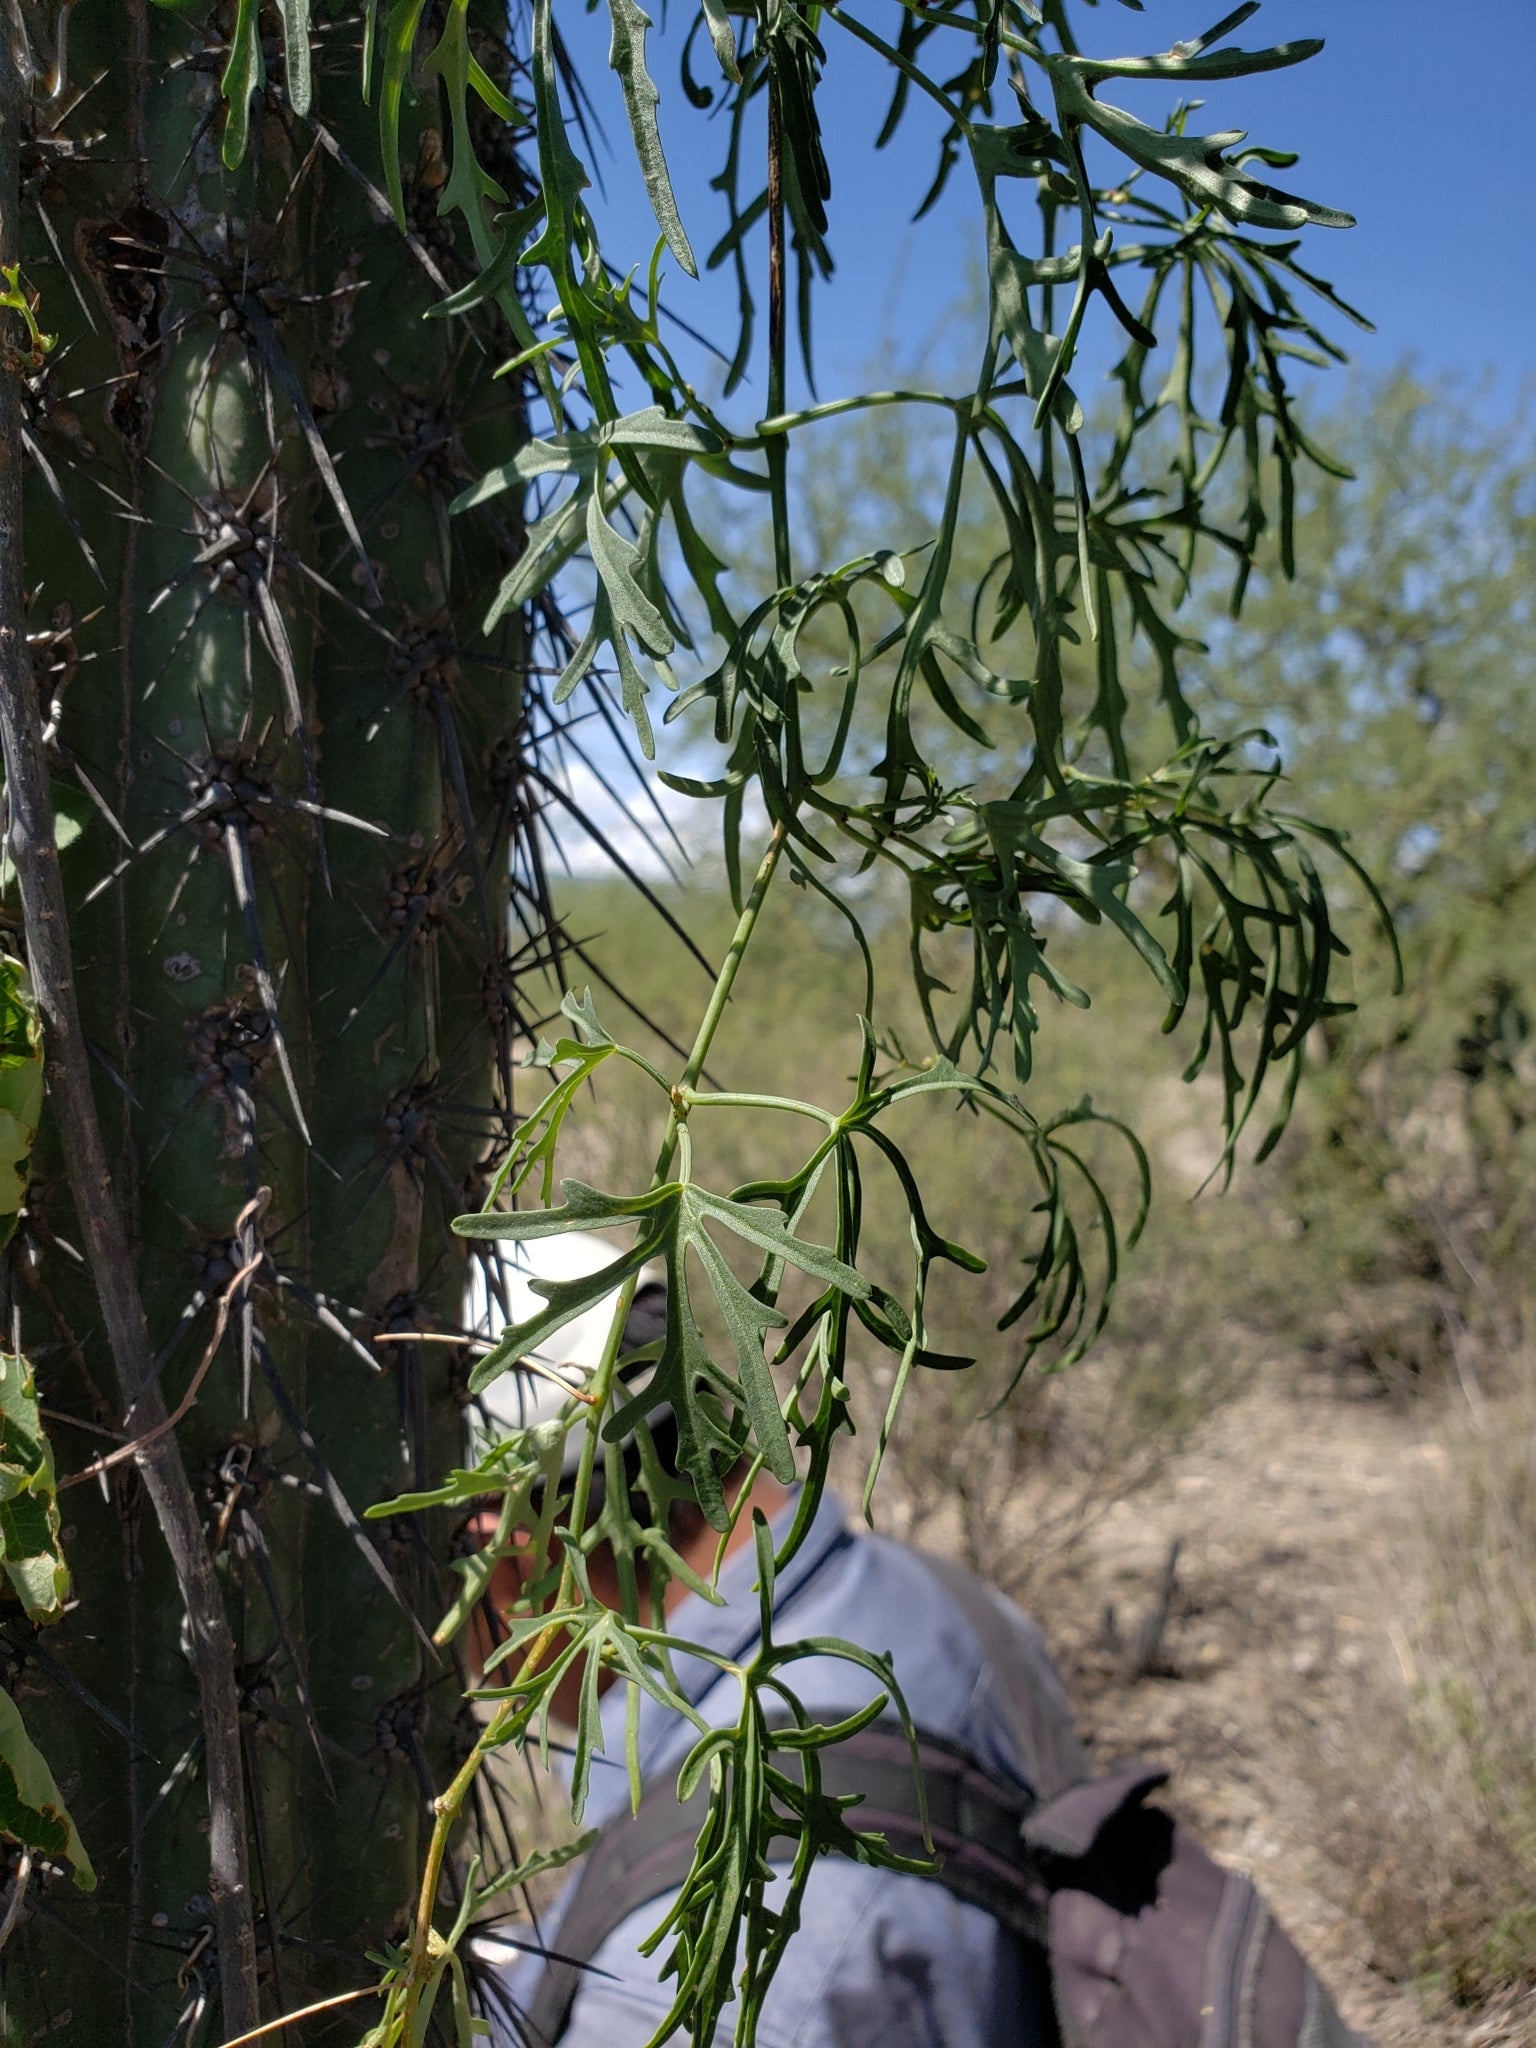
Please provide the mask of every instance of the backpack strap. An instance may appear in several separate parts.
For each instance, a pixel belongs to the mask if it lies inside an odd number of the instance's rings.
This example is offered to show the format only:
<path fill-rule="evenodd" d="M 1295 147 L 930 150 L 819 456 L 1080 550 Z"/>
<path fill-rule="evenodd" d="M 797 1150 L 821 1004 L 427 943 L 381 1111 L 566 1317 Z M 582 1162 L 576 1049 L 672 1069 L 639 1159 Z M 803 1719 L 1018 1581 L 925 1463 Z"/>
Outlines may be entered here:
<path fill-rule="evenodd" d="M 687 1802 L 678 1803 L 668 1782 L 646 1790 L 638 1810 L 611 1823 L 585 1858 L 557 1932 L 561 1954 L 546 1961 L 523 2018 L 530 2040 L 546 2048 L 558 2041 L 590 1962 L 617 1927 L 640 1907 L 683 1888 L 708 1808 L 708 1786 L 701 1786 Z M 944 1887 L 1038 1946 L 1045 1939 L 1047 1894 L 1020 1853 L 1020 1827 L 1035 1803 L 1021 1787 L 984 1768 L 961 1744 L 919 1733 L 918 1750 L 931 1838 Z M 881 1832 L 897 1854 L 926 1857 L 911 1748 L 899 1725 L 877 1722 L 820 1753 L 821 1785 L 828 1796 L 861 1796 L 853 1819 L 861 1832 Z"/>

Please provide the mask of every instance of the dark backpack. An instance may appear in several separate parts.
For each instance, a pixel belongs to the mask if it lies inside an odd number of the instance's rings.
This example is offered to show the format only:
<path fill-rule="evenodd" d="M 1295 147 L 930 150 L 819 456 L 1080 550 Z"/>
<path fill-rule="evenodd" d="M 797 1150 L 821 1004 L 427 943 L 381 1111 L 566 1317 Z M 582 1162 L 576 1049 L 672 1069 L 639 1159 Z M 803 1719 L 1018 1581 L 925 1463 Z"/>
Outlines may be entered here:
<path fill-rule="evenodd" d="M 937 1870 L 934 1882 L 987 1911 L 1047 1959 L 1061 2048 L 1369 2048 L 1342 2021 L 1329 1996 L 1245 1876 L 1223 1868 L 1146 1796 L 1167 1782 L 1167 1771 L 1138 1764 L 1062 1787 L 1052 1770 L 1066 1759 L 1038 1754 L 1040 1798 L 990 1771 L 960 1745 L 919 1732 L 919 1754 Z M 530 2040 L 553 2047 L 565 2028 L 586 1965 L 631 1912 L 682 1887 L 708 1795 L 680 1805 L 664 1783 L 645 1795 L 638 1812 L 615 1821 L 588 1853 L 557 1933 L 560 1955 L 545 1962 L 524 2020 Z M 910 1751 L 900 1727 L 881 1721 L 822 1754 L 822 1789 L 863 1796 L 852 1818 L 861 1831 L 879 1831 L 902 1855 L 925 1855 Z M 972 1575 L 929 1557 L 952 1599 L 975 1628 L 997 1679 L 1011 1691 L 1028 1725 L 1027 1686 L 1038 1680 L 1013 1622 Z"/>

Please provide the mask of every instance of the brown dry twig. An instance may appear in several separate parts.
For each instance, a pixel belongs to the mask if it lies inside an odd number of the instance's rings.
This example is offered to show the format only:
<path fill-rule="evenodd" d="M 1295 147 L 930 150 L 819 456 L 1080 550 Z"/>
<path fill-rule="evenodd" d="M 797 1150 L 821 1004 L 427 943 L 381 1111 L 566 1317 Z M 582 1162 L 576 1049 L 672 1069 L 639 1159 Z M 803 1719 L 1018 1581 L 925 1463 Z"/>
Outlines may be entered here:
<path fill-rule="evenodd" d="M 265 1258 L 262 1253 L 240 1269 L 227 1284 L 218 1299 L 214 1330 L 203 1355 L 177 1407 L 145 1432 L 95 1460 L 85 1468 L 58 1481 L 56 1490 L 61 1492 L 70 1487 L 98 1477 L 112 1467 L 137 1455 L 147 1446 L 176 1427 L 195 1403 L 199 1390 L 223 1342 L 235 1294 L 259 1268 Z"/>
<path fill-rule="evenodd" d="M 466 1346 L 487 1356 L 496 1346 L 489 1341 L 464 1338 L 449 1332 L 406 1331 L 379 1333 L 372 1338 L 373 1344 L 406 1343 L 433 1343 Z M 589 1392 L 574 1386 L 556 1370 L 529 1356 L 518 1361 L 516 1368 L 544 1378 L 568 1398 L 579 1404 L 595 1406 L 595 1397 Z"/>
<path fill-rule="evenodd" d="M 220 2043 L 218 2048 L 244 2048 L 246 2044 L 268 2036 L 296 2022 L 369 1997 L 379 1997 L 381 1993 L 378 1987 L 370 1986 L 329 1997 L 267 2022 Z"/>

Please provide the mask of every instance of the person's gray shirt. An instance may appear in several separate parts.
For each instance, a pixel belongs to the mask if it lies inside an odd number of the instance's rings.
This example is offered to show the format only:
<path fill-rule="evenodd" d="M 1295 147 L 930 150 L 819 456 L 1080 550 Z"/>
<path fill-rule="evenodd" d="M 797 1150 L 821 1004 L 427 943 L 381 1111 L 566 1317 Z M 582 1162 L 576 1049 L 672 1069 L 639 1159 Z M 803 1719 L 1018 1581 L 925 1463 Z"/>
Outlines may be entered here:
<path fill-rule="evenodd" d="M 959 1902 L 935 1880 L 823 1857 L 809 1879 L 802 1918 L 765 2000 L 757 2032 L 761 2048 L 1026 2048 L 1053 2038 L 1034 1959 L 983 1908 Z M 966 1745 L 983 1764 L 1031 1790 L 1050 1792 L 1087 1774 L 1061 1683 L 1034 1625 L 994 1594 L 1038 1678 L 1024 1700 L 1005 1695 L 973 1630 L 917 1551 L 850 1526 L 843 1505 L 829 1495 L 775 1589 L 774 1636 L 778 1643 L 832 1635 L 890 1655 L 910 1712 L 919 1728 Z M 656 1900 L 626 1919 L 603 1944 L 577 1995 L 564 2048 L 642 2048 L 670 2008 L 670 1990 L 637 1945 L 661 1920 L 671 1900 Z M 748 1661 L 759 1638 L 755 1562 L 750 1544 L 728 1559 L 719 1579 L 720 1608 L 690 1595 L 669 1623 L 676 1632 L 737 1663 Z M 817 1718 L 832 1719 L 867 1702 L 879 1688 L 869 1674 L 844 1661 L 817 1655 L 782 1669 L 783 1679 Z M 642 1696 L 638 1749 L 645 1782 L 673 1777 L 698 1735 L 682 1716 Z M 732 1677 L 697 1659 L 677 1660 L 681 1688 L 711 1726 L 735 1722 L 740 1692 Z M 598 1759 L 583 1825 L 601 1827 L 629 1809 L 627 1773 Z M 604 1697 L 601 1720 L 609 1756 L 623 1758 L 626 1687 L 617 1685 Z M 526 2005 L 542 1965 L 526 1955 L 507 1967 L 498 1987 L 510 2004 Z M 496 2048 L 514 2048 L 509 2020 L 490 2012 Z M 539 1928 L 544 1941 L 558 1951 L 560 1901 Z M 776 1542 L 788 1534 L 793 1503 L 773 1525 Z M 735 2006 L 727 2007 L 717 2041 L 730 2042 Z M 1031 1783 L 1031 1770 L 1053 1781 L 1043 1788 Z"/>

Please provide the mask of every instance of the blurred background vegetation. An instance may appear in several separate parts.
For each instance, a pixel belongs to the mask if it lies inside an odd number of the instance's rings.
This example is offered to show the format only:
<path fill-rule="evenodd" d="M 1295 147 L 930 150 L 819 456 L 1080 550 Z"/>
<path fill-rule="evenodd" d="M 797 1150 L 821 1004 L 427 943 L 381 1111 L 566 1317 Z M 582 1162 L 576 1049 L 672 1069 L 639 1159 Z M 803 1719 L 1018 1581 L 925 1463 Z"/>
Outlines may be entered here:
<path fill-rule="evenodd" d="M 1295 1121 L 1262 1166 L 1246 1137 L 1231 1187 L 1220 1187 L 1219 1085 L 1209 1074 L 1181 1086 L 1189 1035 L 1151 1036 L 1130 950 L 1086 946 L 1065 919 L 1049 939 L 1055 964 L 1090 988 L 1098 1029 L 1061 1004 L 1045 1016 L 1030 1101 L 1038 1114 L 1087 1096 L 1147 1139 L 1157 1192 L 1148 1228 L 1126 1267 L 1110 1330 L 1086 1365 L 1054 1380 L 1031 1369 L 1004 1404 L 1018 1352 L 994 1326 L 1019 1284 L 1011 1149 L 980 1125 L 958 1145 L 947 1108 L 913 1109 L 904 1140 L 936 1225 L 988 1259 L 985 1276 L 957 1275 L 932 1316 L 934 1342 L 982 1361 L 978 1373 L 930 1376 L 903 1413 L 886 1522 L 913 1535 L 954 1508 L 971 1556 L 1027 1592 L 1034 1555 L 997 1555 L 1008 1499 L 1044 1464 L 1069 1477 L 1054 1524 L 1030 1530 L 1027 1551 L 1072 1542 L 1104 1505 L 1151 1479 L 1213 1410 L 1263 1370 L 1417 1406 L 1453 1453 L 1434 1515 L 1414 1517 L 1412 1556 L 1395 1565 L 1413 1681 L 1393 1701 L 1361 1691 L 1350 1838 L 1338 1852 L 1382 1966 L 1455 2010 L 1536 1990 L 1536 1398 L 1529 1247 L 1536 1162 L 1536 549 L 1536 465 L 1528 413 L 1492 418 L 1484 404 L 1403 374 L 1355 385 L 1317 434 L 1354 471 L 1350 480 L 1307 469 L 1297 513 L 1297 578 L 1255 577 L 1236 621 L 1224 586 L 1197 586 L 1184 614 L 1229 731 L 1265 729 L 1319 819 L 1343 828 L 1391 906 L 1406 962 L 1406 993 L 1391 998 L 1389 951 L 1360 891 L 1345 915 L 1343 979 L 1361 1006 L 1314 1033 Z M 845 925 L 809 893 L 780 892 L 716 1053 L 733 1083 L 836 1102 L 855 1063 L 864 974 Z M 621 988 L 642 1017 L 621 1027 L 647 1051 L 689 1029 L 703 981 L 684 947 L 637 910 L 626 888 L 576 873 L 561 885 L 561 906 L 583 957 L 567 975 Z M 819 560 L 851 556 L 877 530 L 889 545 L 922 544 L 936 481 L 915 470 L 894 412 L 834 446 L 804 481 Z M 926 1036 L 905 971 L 909 908 L 868 882 L 883 1039 L 916 1055 Z M 625 1094 L 604 1082 L 573 1169 L 602 1186 L 634 1184 L 656 1143 Z M 718 954 L 731 919 L 707 861 L 655 887 L 707 956 Z M 763 1172 L 770 1133 L 737 1116 L 695 1138 L 740 1149 L 714 1155 L 716 1181 Z M 874 1277 L 894 1283 L 908 1254 L 897 1212 L 874 1191 L 867 1240 Z M 871 1359 L 843 1486 L 854 1500 L 887 1389 Z M 979 506 L 963 532 L 971 581 L 997 546 Z M 1132 1196 L 1130 1159 L 1105 1139 L 1093 1159 L 1122 1199 Z"/>

